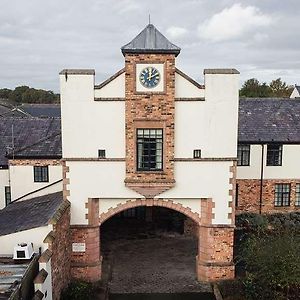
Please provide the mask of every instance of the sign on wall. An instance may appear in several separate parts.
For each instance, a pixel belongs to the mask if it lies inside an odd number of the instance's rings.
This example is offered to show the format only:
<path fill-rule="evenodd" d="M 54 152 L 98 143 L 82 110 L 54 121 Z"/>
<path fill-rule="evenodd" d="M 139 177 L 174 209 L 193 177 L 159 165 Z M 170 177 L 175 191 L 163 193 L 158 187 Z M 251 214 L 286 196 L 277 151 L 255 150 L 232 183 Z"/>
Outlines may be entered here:
<path fill-rule="evenodd" d="M 72 252 L 85 252 L 86 250 L 86 244 L 84 243 L 72 243 Z"/>

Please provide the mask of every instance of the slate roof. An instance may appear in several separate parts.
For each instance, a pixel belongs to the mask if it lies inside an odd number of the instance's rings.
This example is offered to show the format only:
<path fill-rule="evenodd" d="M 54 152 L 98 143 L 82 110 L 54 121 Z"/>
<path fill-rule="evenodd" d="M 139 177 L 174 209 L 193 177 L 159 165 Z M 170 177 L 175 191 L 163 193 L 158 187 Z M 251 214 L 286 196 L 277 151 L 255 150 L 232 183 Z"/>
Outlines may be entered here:
<path fill-rule="evenodd" d="M 239 104 L 239 115 L 238 138 L 239 142 L 273 142 L 296 143 L 300 143 L 300 100 L 285 98 L 280 99 L 276 98 L 241 98 Z"/>
<path fill-rule="evenodd" d="M 300 99 L 279 98 L 241 98 L 239 104 L 239 119 L 238 138 L 239 142 L 259 143 L 266 142 L 300 143 Z M 60 118 L 30 118 L 11 117 L 7 118 L 0 118 L 0 168 L 7 168 L 7 159 L 6 154 L 12 158 L 12 125 L 14 133 L 14 158 L 61 158 L 62 154 L 61 137 L 61 125 Z"/>
<path fill-rule="evenodd" d="M 7 166 L 7 160 L 6 153 L 10 158 L 13 154 L 13 140 L 14 142 L 14 157 L 35 157 L 60 158 L 62 154 L 61 145 L 61 122 L 60 118 L 0 118 L 0 166 Z"/>
<path fill-rule="evenodd" d="M 300 86 L 296 85 L 295 86 L 295 87 L 299 94 L 300 94 Z"/>
<path fill-rule="evenodd" d="M 0 236 L 10 234 L 12 233 L 30 229 L 48 225 L 55 216 L 58 211 L 63 204 L 63 197 L 62 192 L 58 192 L 26 200 L 13 202 L 1 210 L 0 211 Z"/>
<path fill-rule="evenodd" d="M 166 53 L 178 55 L 181 49 L 177 46 L 172 43 L 161 33 L 157 29 L 153 24 L 149 24 L 130 42 L 122 47 L 121 48 L 123 55 L 127 53 Z"/>
<path fill-rule="evenodd" d="M 61 115 L 61 111 L 60 104 L 22 104 L 19 108 L 33 117 L 39 117 L 43 118 L 48 117 L 60 117 Z"/>
<path fill-rule="evenodd" d="M 60 104 L 28 104 L 14 105 L 6 103 L 1 103 L 0 101 L 0 117 L 38 117 L 42 118 L 55 117 L 60 117 L 61 113 Z"/>

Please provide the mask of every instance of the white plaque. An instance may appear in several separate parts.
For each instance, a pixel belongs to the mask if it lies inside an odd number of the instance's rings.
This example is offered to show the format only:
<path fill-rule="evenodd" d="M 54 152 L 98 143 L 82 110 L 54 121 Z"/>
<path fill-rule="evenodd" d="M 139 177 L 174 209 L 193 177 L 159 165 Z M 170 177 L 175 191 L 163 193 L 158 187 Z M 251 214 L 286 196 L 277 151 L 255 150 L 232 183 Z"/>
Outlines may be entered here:
<path fill-rule="evenodd" d="M 84 243 L 72 243 L 72 251 L 75 252 L 85 252 L 86 250 L 86 244 Z"/>

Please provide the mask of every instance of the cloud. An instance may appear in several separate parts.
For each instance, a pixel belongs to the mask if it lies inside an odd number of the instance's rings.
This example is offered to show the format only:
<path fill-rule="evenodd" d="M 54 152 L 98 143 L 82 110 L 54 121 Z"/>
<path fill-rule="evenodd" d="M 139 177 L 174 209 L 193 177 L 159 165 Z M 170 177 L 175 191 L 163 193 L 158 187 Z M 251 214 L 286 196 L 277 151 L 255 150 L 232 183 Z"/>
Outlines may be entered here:
<path fill-rule="evenodd" d="M 221 12 L 217 13 L 207 20 L 202 24 L 198 26 L 198 30 L 200 37 L 216 42 L 236 39 L 240 37 L 244 34 L 249 32 L 254 31 L 261 27 L 264 27 L 270 25 L 272 21 L 271 17 L 267 15 L 262 13 L 259 9 L 253 6 L 246 6 L 244 8 L 241 4 L 237 3 L 229 8 L 224 8 Z"/>
<path fill-rule="evenodd" d="M 166 32 L 167 32 L 167 35 L 171 38 L 177 39 L 182 37 L 186 35 L 187 34 L 187 30 L 185 28 L 181 27 L 172 26 L 168 28 Z"/>

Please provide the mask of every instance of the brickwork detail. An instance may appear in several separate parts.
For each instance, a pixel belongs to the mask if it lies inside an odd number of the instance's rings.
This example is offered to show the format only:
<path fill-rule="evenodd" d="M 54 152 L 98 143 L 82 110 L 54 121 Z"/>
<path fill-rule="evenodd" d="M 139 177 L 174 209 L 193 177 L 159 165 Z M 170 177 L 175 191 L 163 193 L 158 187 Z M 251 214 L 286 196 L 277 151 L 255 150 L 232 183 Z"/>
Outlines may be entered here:
<path fill-rule="evenodd" d="M 201 223 L 197 230 L 198 230 L 198 255 L 196 258 L 196 272 L 198 280 L 203 281 L 215 281 L 217 280 L 234 278 L 233 251 L 233 238 L 234 226 L 226 225 L 212 225 L 214 217 L 213 209 L 216 205 L 210 197 L 206 199 L 201 199 Z"/>
<path fill-rule="evenodd" d="M 231 224 L 234 225 L 235 223 L 235 207 L 236 189 L 236 179 L 237 167 L 237 163 L 238 162 L 234 161 L 232 167 L 231 165 L 230 170 L 231 176 L 229 180 L 229 184 L 231 185 L 231 189 L 229 190 L 229 194 L 231 197 L 231 201 L 229 201 L 228 206 L 230 209 L 231 207 L 231 211 L 232 212 L 228 213 L 228 219 L 232 220 L 231 221 Z"/>
<path fill-rule="evenodd" d="M 300 179 L 297 180 L 293 179 L 267 179 L 263 180 L 262 199 L 262 213 L 272 213 L 285 212 L 300 211 L 300 207 L 295 205 L 296 197 L 296 184 L 300 183 Z M 238 184 L 238 205 L 236 208 L 237 213 L 250 212 L 259 213 L 260 207 L 260 186 L 261 182 L 257 179 L 238 179 L 236 183 Z M 291 184 L 290 199 L 290 206 L 280 207 L 275 207 L 275 183 L 286 183 Z"/>
<path fill-rule="evenodd" d="M 87 203 L 85 205 L 88 212 L 86 215 L 86 219 L 88 220 L 88 225 L 92 225 L 96 226 L 99 225 L 99 199 L 97 198 L 89 198 Z"/>
<path fill-rule="evenodd" d="M 175 104 L 175 55 L 169 54 L 126 54 L 125 59 L 125 88 L 126 92 L 125 101 L 126 135 L 126 175 L 125 184 L 136 191 L 147 197 L 151 198 L 168 189 L 174 185 L 174 126 Z M 164 133 L 163 154 L 164 152 L 163 163 L 163 172 L 136 172 L 136 128 L 162 128 Z M 160 63 L 164 64 L 164 72 L 165 84 L 163 93 L 136 93 L 136 63 Z"/>
<path fill-rule="evenodd" d="M 199 243 L 198 247 L 197 268 L 197 276 L 198 280 L 203 281 L 213 281 L 226 279 L 230 279 L 234 278 L 233 250 L 234 232 L 234 227 L 212 227 L 200 226 L 199 231 Z"/>
<path fill-rule="evenodd" d="M 9 161 L 9 165 L 12 166 L 52 166 L 58 166 L 62 164 L 60 159 L 10 159 Z"/>
<path fill-rule="evenodd" d="M 58 220 L 53 224 L 53 230 L 50 235 L 47 236 L 44 242 L 48 243 L 48 252 L 51 253 L 51 264 L 52 286 L 52 298 L 56 300 L 60 299 L 60 295 L 62 290 L 69 284 L 70 278 L 70 259 L 71 255 L 70 236 L 70 205 L 67 205 L 67 207 Z"/>
<path fill-rule="evenodd" d="M 72 252 L 71 259 L 71 277 L 77 279 L 81 279 L 92 282 L 99 280 L 101 277 L 101 263 L 102 259 L 100 256 L 100 230 L 99 226 L 72 225 L 71 228 L 72 243 L 84 243 L 86 248 L 84 252 Z"/>
<path fill-rule="evenodd" d="M 69 171 L 69 166 L 66 165 L 66 161 L 64 160 L 61 161 L 62 166 L 63 178 L 63 196 L 64 200 L 68 200 L 68 198 L 70 195 L 70 189 L 69 191 L 68 186 L 70 183 L 70 179 L 68 178 L 68 174 L 70 170 Z"/>
<path fill-rule="evenodd" d="M 175 203 L 171 200 L 151 199 L 138 199 L 136 200 L 129 200 L 125 203 L 121 203 L 117 205 L 118 206 L 114 208 L 110 208 L 107 212 L 101 214 L 99 220 L 99 224 L 103 223 L 108 219 L 115 215 L 116 214 L 128 209 L 140 206 L 158 206 L 168 208 L 180 212 L 190 218 L 199 225 L 201 221 L 199 214 L 191 211 L 191 209 L 187 207 L 185 207 L 181 204 Z"/>

